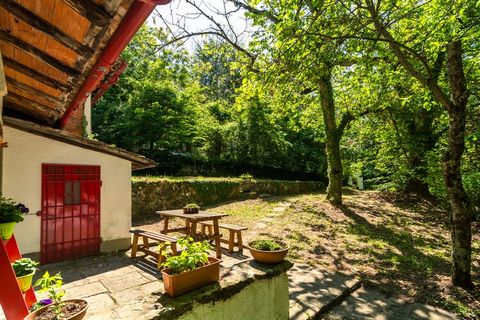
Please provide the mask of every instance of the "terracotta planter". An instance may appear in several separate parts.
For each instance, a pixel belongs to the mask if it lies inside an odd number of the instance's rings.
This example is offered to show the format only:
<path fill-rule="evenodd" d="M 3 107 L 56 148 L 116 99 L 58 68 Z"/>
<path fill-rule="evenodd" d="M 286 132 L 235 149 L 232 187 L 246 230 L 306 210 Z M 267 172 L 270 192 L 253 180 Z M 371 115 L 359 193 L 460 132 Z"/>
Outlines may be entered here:
<path fill-rule="evenodd" d="M 199 212 L 199 208 L 183 208 L 184 215 L 185 214 L 195 214 Z"/>
<path fill-rule="evenodd" d="M 173 275 L 170 274 L 170 269 L 166 269 L 162 270 L 164 289 L 171 297 L 175 297 L 184 294 L 193 290 L 207 285 L 219 281 L 220 265 L 220 260 L 213 257 L 209 257 L 210 264 L 203 266 L 192 271 L 189 271 Z"/>
<path fill-rule="evenodd" d="M 7 240 L 10 239 L 13 233 L 16 222 L 10 222 L 6 223 L 0 223 L 0 236 L 3 240 Z"/>
<path fill-rule="evenodd" d="M 61 303 L 67 304 L 70 302 L 82 302 L 82 301 L 86 303 L 86 306 L 74 315 L 64 318 L 61 319 L 64 320 L 80 320 L 84 318 L 88 308 L 88 304 L 86 300 L 80 299 L 72 299 L 70 300 L 66 300 Z M 46 310 L 47 308 L 51 307 L 51 305 L 47 305 L 33 312 L 32 312 L 25 317 L 24 320 L 34 320 L 36 316 L 40 314 Z"/>
<path fill-rule="evenodd" d="M 18 284 L 22 292 L 26 292 L 31 286 L 31 285 L 35 272 L 33 272 L 30 274 L 19 277 L 16 278 Z"/>
<path fill-rule="evenodd" d="M 282 262 L 285 258 L 289 250 L 289 246 L 284 242 L 276 241 L 277 243 L 281 245 L 284 249 L 279 250 L 275 251 L 265 251 L 256 249 L 252 247 L 252 241 L 247 246 L 254 260 L 260 263 L 269 264 L 274 264 Z"/>

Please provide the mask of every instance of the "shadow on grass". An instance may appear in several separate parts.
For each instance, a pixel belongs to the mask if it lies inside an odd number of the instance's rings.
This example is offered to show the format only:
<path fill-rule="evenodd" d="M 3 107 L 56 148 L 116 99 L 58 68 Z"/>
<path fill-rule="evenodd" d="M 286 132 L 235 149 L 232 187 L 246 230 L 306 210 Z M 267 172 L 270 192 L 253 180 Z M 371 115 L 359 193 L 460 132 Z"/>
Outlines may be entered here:
<path fill-rule="evenodd" d="M 376 225 L 371 223 L 365 218 L 359 215 L 349 207 L 343 205 L 337 206 L 350 220 L 347 227 L 349 233 L 359 236 L 365 242 L 372 245 L 357 249 L 353 248 L 352 250 L 369 255 L 368 261 L 362 263 L 374 263 L 378 273 L 371 280 L 386 281 L 393 287 L 386 291 L 392 293 L 396 292 L 400 287 L 402 281 L 408 281 L 416 283 L 419 294 L 425 295 L 425 290 L 436 290 L 438 284 L 433 281 L 432 275 L 448 275 L 450 268 L 450 262 L 446 259 L 432 254 L 428 254 L 422 251 L 423 246 L 428 244 L 420 237 L 415 237 L 409 232 L 399 232 L 381 224 Z M 381 243 L 385 243 L 397 250 L 392 250 L 387 248 L 383 249 Z M 346 260 L 347 264 L 353 262 L 357 265 L 363 261 L 358 261 Z M 377 242 L 381 246 L 374 247 Z"/>

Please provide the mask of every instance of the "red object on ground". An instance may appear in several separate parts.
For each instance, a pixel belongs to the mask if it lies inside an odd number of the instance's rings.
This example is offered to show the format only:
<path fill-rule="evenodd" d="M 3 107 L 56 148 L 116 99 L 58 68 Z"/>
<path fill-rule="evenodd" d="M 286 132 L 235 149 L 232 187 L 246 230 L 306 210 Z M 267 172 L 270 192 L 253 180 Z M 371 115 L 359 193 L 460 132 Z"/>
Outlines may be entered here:
<path fill-rule="evenodd" d="M 21 320 L 28 315 L 30 306 L 37 302 L 33 288 L 31 287 L 24 293 L 22 293 L 16 280 L 15 273 L 11 266 L 13 262 L 21 257 L 14 235 L 9 240 L 0 240 L 2 243 L 0 249 L 0 282 L 1 286 L 0 295 L 0 304 L 2 307 L 7 320 Z"/>
<path fill-rule="evenodd" d="M 101 185 L 100 174 L 100 166 L 83 165 L 42 164 L 42 203 L 41 226 L 41 263 L 48 263 L 97 254 L 100 249 L 100 189 Z"/>
<path fill-rule="evenodd" d="M 130 7 L 93 67 L 79 90 L 61 118 L 59 120 L 57 126 L 62 129 L 67 124 L 79 105 L 83 104 L 91 92 L 96 89 L 104 77 L 109 71 L 111 66 L 117 59 L 138 30 L 152 12 L 156 5 L 163 5 L 167 4 L 172 0 L 135 0 Z"/>

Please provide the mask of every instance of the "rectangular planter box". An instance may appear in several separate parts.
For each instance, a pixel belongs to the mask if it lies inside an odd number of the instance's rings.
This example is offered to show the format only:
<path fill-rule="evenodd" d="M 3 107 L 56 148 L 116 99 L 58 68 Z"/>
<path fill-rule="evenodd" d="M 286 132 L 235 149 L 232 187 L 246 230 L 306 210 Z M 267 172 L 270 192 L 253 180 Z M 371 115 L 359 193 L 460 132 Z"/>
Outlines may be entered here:
<path fill-rule="evenodd" d="M 220 263 L 221 260 L 213 257 L 209 257 L 210 264 L 201 267 L 194 270 L 174 275 L 169 275 L 170 269 L 166 269 L 162 270 L 164 289 L 171 297 L 175 297 L 204 286 L 219 281 Z"/>

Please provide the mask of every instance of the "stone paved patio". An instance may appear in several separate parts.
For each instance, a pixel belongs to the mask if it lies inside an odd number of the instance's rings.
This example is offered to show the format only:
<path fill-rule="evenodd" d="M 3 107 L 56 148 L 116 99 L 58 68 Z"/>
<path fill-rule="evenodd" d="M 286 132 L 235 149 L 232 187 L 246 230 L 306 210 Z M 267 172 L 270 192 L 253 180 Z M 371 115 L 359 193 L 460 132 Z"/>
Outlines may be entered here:
<path fill-rule="evenodd" d="M 158 302 L 159 296 L 163 289 L 160 272 L 156 270 L 154 262 L 144 258 L 128 259 L 128 252 L 111 255 L 106 255 L 84 258 L 73 261 L 45 265 L 36 276 L 40 276 L 45 269 L 52 273 L 61 272 L 64 279 L 64 287 L 67 291 L 66 298 L 84 298 L 90 303 L 86 319 L 100 319 L 104 320 L 117 319 L 149 319 L 161 306 Z M 288 272 L 290 297 L 290 318 L 295 320 L 314 319 L 327 319 L 331 320 L 344 319 L 420 319 L 446 320 L 457 319 L 454 315 L 440 309 L 420 304 L 406 304 L 394 299 L 388 298 L 373 290 L 362 288 L 358 279 L 334 273 L 314 269 L 305 265 L 296 265 Z M 224 254 L 222 264 L 222 277 L 235 271 L 237 266 L 251 258 L 247 255 Z"/>
<path fill-rule="evenodd" d="M 159 292 L 164 292 L 161 273 L 156 268 L 154 261 L 143 257 L 140 253 L 137 259 L 129 259 L 129 252 L 113 255 L 105 255 L 79 259 L 75 261 L 65 262 L 46 265 L 36 274 L 43 274 L 43 270 L 47 270 L 51 273 L 61 272 L 64 280 L 64 288 L 66 292 L 65 299 L 74 298 L 83 298 L 89 302 L 89 310 L 87 314 L 87 319 L 149 319 L 155 309 L 161 307 L 158 303 Z M 237 254 L 228 256 L 224 254 L 222 258 L 222 269 L 223 273 L 236 264 L 248 260 L 249 257 Z"/>

